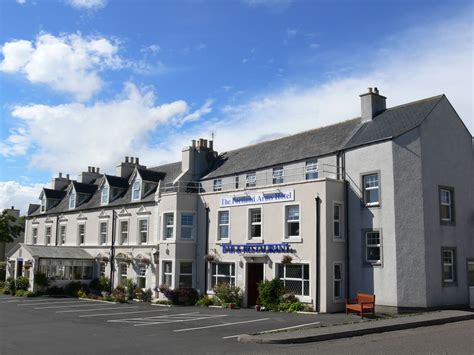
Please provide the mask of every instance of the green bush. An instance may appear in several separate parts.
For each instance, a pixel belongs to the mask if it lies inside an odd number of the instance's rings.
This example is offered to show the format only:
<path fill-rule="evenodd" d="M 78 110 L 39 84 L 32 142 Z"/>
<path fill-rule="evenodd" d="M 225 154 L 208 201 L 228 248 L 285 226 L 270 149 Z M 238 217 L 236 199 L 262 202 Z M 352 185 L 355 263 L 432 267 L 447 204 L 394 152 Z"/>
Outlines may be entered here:
<path fill-rule="evenodd" d="M 36 297 L 40 296 L 40 294 L 35 292 L 30 291 L 26 291 L 25 296 L 28 297 Z"/>
<path fill-rule="evenodd" d="M 49 288 L 48 288 L 45 293 L 48 295 L 54 296 L 57 295 L 62 295 L 66 293 L 62 287 L 53 286 Z"/>
<path fill-rule="evenodd" d="M 2 292 L 2 293 L 6 295 L 10 295 L 11 293 L 10 289 L 6 288 L 4 288 Z"/>
<path fill-rule="evenodd" d="M 231 285 L 227 283 L 216 284 L 213 289 L 216 297 L 218 301 L 221 305 L 236 304 L 239 308 L 242 303 L 242 296 L 243 294 L 241 288 Z"/>
<path fill-rule="evenodd" d="M 146 289 L 142 294 L 142 298 L 140 299 L 144 302 L 151 302 L 153 294 L 151 289 Z"/>
<path fill-rule="evenodd" d="M 15 294 L 16 288 L 16 283 L 14 278 L 10 277 L 6 279 L 5 288 L 10 292 L 5 294 Z"/>
<path fill-rule="evenodd" d="M 16 283 L 16 288 L 17 290 L 21 290 L 25 291 L 28 290 L 29 286 L 30 286 L 28 277 L 21 276 L 17 278 Z"/>
<path fill-rule="evenodd" d="M 188 306 L 195 305 L 199 297 L 198 292 L 193 288 L 184 288 L 170 289 L 167 285 L 162 285 L 159 287 L 159 291 L 164 294 L 165 297 L 174 305 L 181 305 Z"/>
<path fill-rule="evenodd" d="M 16 291 L 15 296 L 22 297 L 26 296 L 26 292 L 28 291 L 21 289 L 20 289 Z"/>
<path fill-rule="evenodd" d="M 105 276 L 101 276 L 99 279 L 99 291 L 104 292 L 110 292 L 110 282 L 109 278 Z"/>
<path fill-rule="evenodd" d="M 0 289 L 6 288 L 5 287 L 5 283 L 7 282 L 3 281 L 0 280 Z"/>
<path fill-rule="evenodd" d="M 99 280 L 98 278 L 94 278 L 94 280 L 93 278 L 89 284 L 89 286 L 90 290 L 95 291 L 99 291 Z"/>
<path fill-rule="evenodd" d="M 110 295 L 108 295 L 102 298 L 104 299 L 102 300 L 110 302 L 115 302 L 115 299 Z"/>
<path fill-rule="evenodd" d="M 39 272 L 38 272 L 34 274 L 34 282 L 39 288 L 43 290 L 49 286 L 49 280 L 46 274 Z"/>
<path fill-rule="evenodd" d="M 282 280 L 278 279 L 271 280 L 264 280 L 258 284 L 258 293 L 259 291 L 258 303 L 263 306 L 269 310 L 279 310 L 281 299 L 285 293 L 284 285 Z"/>
<path fill-rule="evenodd" d="M 172 303 L 168 300 L 158 300 L 154 303 L 156 304 L 163 305 L 172 305 Z"/>
<path fill-rule="evenodd" d="M 214 304 L 214 300 L 213 298 L 209 296 L 204 294 L 205 295 L 202 295 L 200 299 L 196 302 L 196 306 L 208 307 Z"/>
<path fill-rule="evenodd" d="M 132 300 L 134 297 L 134 293 L 136 285 L 134 283 L 132 279 L 128 278 L 124 280 L 121 285 L 125 287 L 126 292 L 126 296 L 128 300 Z"/>
<path fill-rule="evenodd" d="M 121 303 L 127 303 L 127 297 L 126 288 L 122 285 L 118 285 L 114 290 L 112 293 L 112 296 L 115 301 Z"/>
<path fill-rule="evenodd" d="M 77 296 L 80 298 L 87 298 L 87 292 L 81 289 L 81 291 L 80 289 L 77 293 Z"/>
<path fill-rule="evenodd" d="M 303 311 L 305 309 L 305 305 L 299 301 L 296 301 L 291 303 L 288 308 L 288 312 L 294 313 L 293 312 Z"/>

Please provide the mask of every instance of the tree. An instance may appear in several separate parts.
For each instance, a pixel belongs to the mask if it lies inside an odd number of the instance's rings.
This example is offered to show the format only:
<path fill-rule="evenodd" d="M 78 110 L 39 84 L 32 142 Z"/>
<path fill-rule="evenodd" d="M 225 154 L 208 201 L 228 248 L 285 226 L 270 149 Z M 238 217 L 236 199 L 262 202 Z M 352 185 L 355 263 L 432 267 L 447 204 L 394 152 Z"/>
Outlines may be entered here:
<path fill-rule="evenodd" d="M 17 223 L 17 218 L 10 213 L 8 209 L 5 209 L 0 215 L 0 242 L 12 242 L 21 235 L 20 234 L 24 229 L 23 225 Z"/>

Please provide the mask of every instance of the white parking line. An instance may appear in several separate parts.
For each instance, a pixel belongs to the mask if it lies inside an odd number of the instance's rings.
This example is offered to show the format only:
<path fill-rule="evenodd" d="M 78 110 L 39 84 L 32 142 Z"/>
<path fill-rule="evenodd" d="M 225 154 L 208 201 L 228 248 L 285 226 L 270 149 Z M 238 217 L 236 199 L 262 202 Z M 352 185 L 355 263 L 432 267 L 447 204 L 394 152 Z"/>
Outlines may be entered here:
<path fill-rule="evenodd" d="M 109 313 L 97 314 L 85 315 L 81 315 L 79 316 L 80 318 L 91 317 L 105 316 L 116 315 L 135 314 L 141 313 L 160 312 L 165 311 L 169 311 L 169 309 L 160 309 L 158 310 L 154 310 L 148 311 L 150 310 L 141 311 L 123 312 Z"/>
<path fill-rule="evenodd" d="M 86 309 L 74 310 L 68 310 L 56 311 L 56 313 L 63 313 L 82 312 L 86 312 L 100 310 L 106 309 L 109 310 L 122 309 L 139 308 L 138 306 L 129 306 L 127 307 L 115 307 L 103 308 L 105 307 L 97 308 Z"/>
<path fill-rule="evenodd" d="M 259 319 L 246 321 L 235 322 L 229 323 L 225 323 L 214 325 L 199 327 L 183 329 L 174 330 L 174 332 L 194 331 L 195 330 L 205 329 L 219 327 L 229 326 L 239 324 L 249 323 L 263 321 L 271 319 L 269 318 L 263 318 Z"/>
<path fill-rule="evenodd" d="M 49 304 L 57 304 L 76 303 L 83 303 L 86 301 L 76 300 L 72 300 L 68 301 L 52 301 L 34 302 L 21 302 L 23 303 L 16 305 L 19 306 L 31 306 Z"/>
<path fill-rule="evenodd" d="M 134 321 L 138 321 L 147 319 L 152 318 L 164 318 L 174 316 L 184 316 L 197 314 L 200 312 L 190 312 L 192 313 L 175 314 L 171 315 L 167 315 L 151 317 L 144 317 L 142 318 L 138 317 L 134 318 L 118 319 L 112 320 L 108 320 L 108 322 L 119 322 Z"/>
<path fill-rule="evenodd" d="M 140 326 L 144 326 L 161 324 L 178 323 L 184 322 L 195 321 L 225 317 L 228 315 L 214 315 L 216 316 L 208 317 L 204 317 L 198 316 L 182 319 L 174 319 L 170 317 L 171 320 L 161 320 L 157 322 L 155 322 L 152 318 L 150 322 L 135 324 L 133 325 L 137 327 Z"/>
<path fill-rule="evenodd" d="M 256 333 L 259 334 L 264 334 L 269 333 L 286 330 L 300 328 L 306 326 L 318 324 L 320 324 L 320 322 L 311 322 L 313 323 L 308 323 L 294 326 L 276 329 L 268 330 Z M 244 334 L 237 334 L 239 335 L 235 335 L 222 337 L 222 339 L 226 339 L 237 338 Z"/>
<path fill-rule="evenodd" d="M 19 301 L 21 300 L 11 300 L 7 301 L 4 301 L 0 302 L 0 304 L 5 303 L 6 303 L 21 302 Z"/>
<path fill-rule="evenodd" d="M 90 303 L 84 304 L 79 304 L 75 303 L 77 304 L 65 305 L 55 306 L 37 307 L 33 308 L 36 309 L 45 309 L 60 308 L 64 308 L 81 307 L 91 307 L 91 305 Z M 104 309 L 108 307 L 108 305 L 106 304 L 104 304 Z"/>

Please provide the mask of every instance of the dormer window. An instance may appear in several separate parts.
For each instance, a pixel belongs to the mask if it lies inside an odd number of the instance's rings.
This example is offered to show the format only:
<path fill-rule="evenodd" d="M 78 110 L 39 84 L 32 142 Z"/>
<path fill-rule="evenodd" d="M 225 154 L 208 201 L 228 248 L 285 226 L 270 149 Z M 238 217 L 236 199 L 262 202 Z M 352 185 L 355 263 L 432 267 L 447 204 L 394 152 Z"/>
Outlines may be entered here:
<path fill-rule="evenodd" d="M 69 198 L 69 209 L 74 209 L 76 206 L 76 192 L 74 191 L 72 191 Z"/>
<path fill-rule="evenodd" d="M 104 186 L 102 190 L 101 197 L 101 204 L 104 205 L 108 204 L 109 202 L 109 197 L 110 187 L 108 186 Z"/>
<path fill-rule="evenodd" d="M 41 200 L 41 208 L 40 210 L 42 213 L 46 211 L 46 209 L 47 201 L 46 196 L 43 196 Z"/>
<path fill-rule="evenodd" d="M 141 190 L 141 181 L 137 180 L 133 183 L 132 192 L 132 199 L 133 201 L 140 200 Z"/>

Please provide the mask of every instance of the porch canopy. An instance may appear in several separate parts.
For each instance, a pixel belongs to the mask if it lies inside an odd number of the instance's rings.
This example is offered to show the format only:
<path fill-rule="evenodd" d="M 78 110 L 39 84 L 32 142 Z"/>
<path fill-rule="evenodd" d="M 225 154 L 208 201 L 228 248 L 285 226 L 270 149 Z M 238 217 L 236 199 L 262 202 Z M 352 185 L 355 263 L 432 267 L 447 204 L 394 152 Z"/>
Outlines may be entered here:
<path fill-rule="evenodd" d="M 28 251 L 34 258 L 43 259 L 69 259 L 92 260 L 96 259 L 93 256 L 83 249 L 79 247 L 57 246 L 50 246 L 30 245 L 22 244 L 22 247 Z"/>

